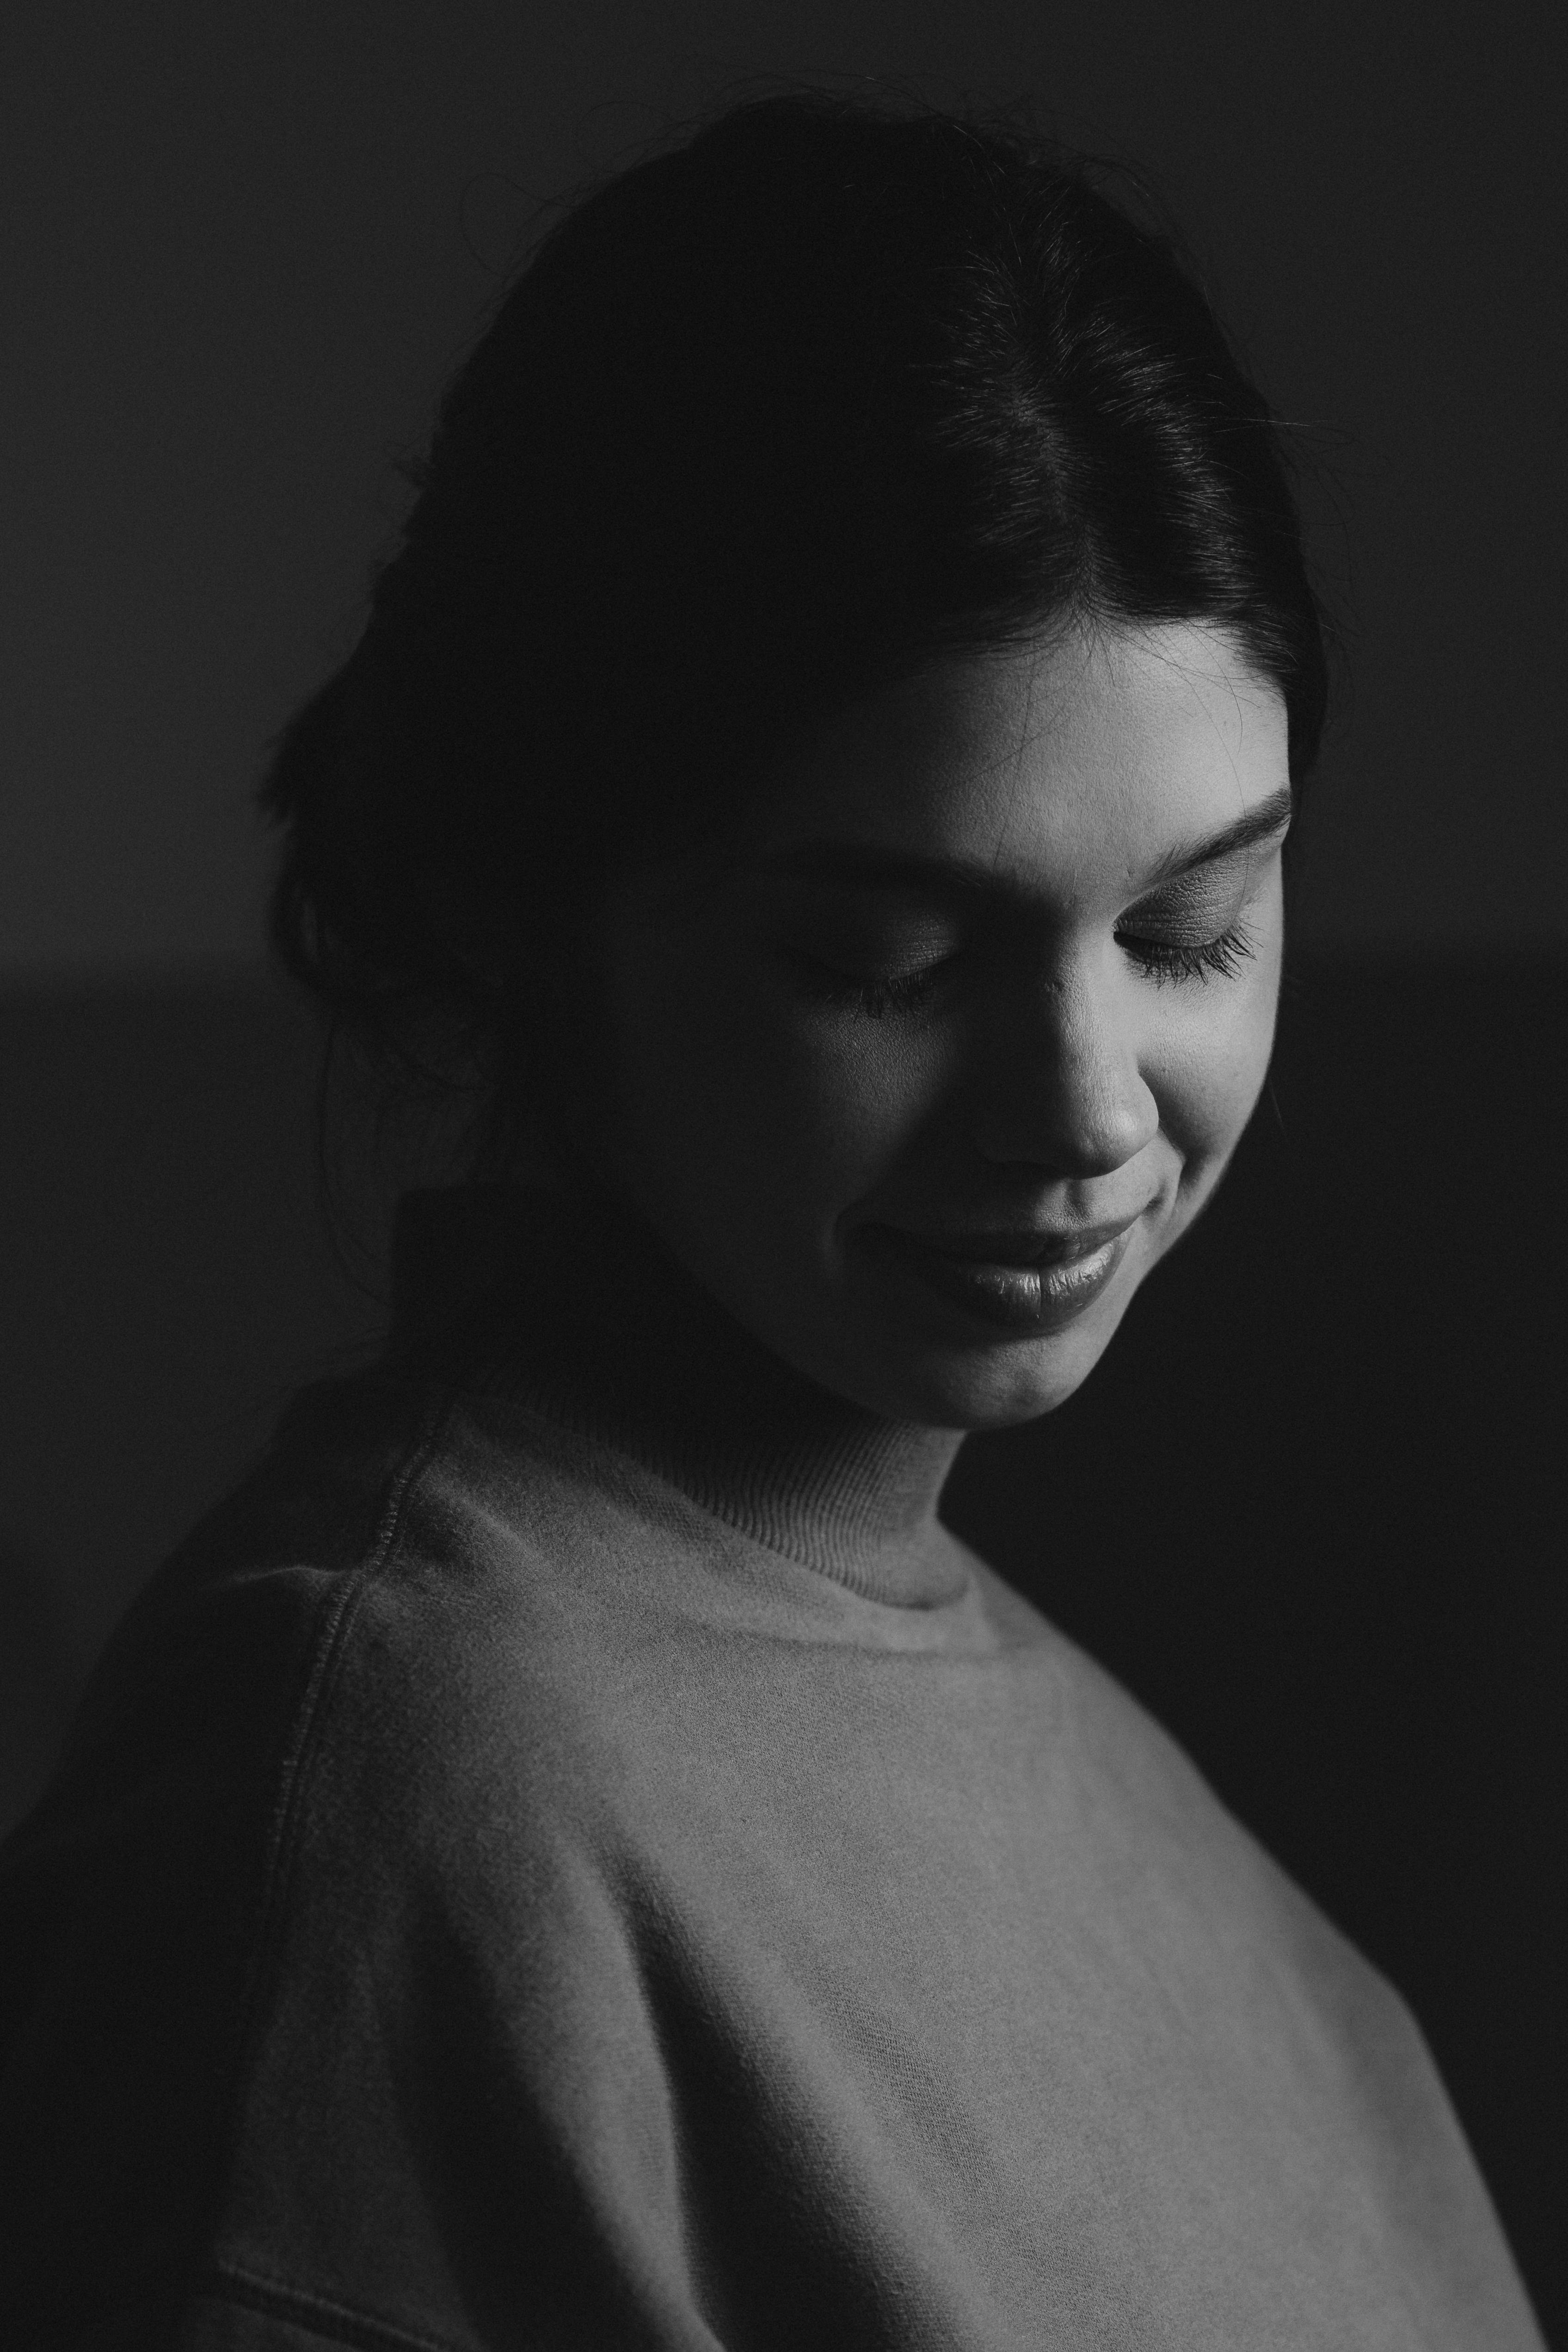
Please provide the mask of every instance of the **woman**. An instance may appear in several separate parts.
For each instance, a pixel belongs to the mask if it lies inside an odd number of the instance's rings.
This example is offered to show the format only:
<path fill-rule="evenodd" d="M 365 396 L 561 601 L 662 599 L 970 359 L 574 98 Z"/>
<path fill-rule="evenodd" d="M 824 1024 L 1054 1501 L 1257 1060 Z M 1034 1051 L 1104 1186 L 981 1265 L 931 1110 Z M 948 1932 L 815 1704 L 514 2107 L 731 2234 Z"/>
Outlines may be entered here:
<path fill-rule="evenodd" d="M 1473 2163 L 1405 2010 L 1221 1808 L 1156 1726 L 939 1523 L 936 1503 L 963 1434 L 1049 1412 L 1090 1372 L 1139 1284 L 1209 1199 L 1262 1088 L 1279 982 L 1283 845 L 1324 716 L 1323 642 L 1270 417 L 1179 266 L 1090 183 L 1010 131 L 798 98 L 742 109 L 598 192 L 549 236 L 447 398 L 418 498 L 356 654 L 289 728 L 267 789 L 285 837 L 274 929 L 289 967 L 399 1069 L 440 1073 L 477 1108 L 473 1184 L 403 1203 L 384 1361 L 298 1401 L 261 1468 L 154 1580 L 100 1669 L 55 1786 L 6 1855 L 4 2142 L 14 2165 L 11 2341 L 79 2345 L 454 2347 L 1530 2347 L 1539 2340 Z"/>

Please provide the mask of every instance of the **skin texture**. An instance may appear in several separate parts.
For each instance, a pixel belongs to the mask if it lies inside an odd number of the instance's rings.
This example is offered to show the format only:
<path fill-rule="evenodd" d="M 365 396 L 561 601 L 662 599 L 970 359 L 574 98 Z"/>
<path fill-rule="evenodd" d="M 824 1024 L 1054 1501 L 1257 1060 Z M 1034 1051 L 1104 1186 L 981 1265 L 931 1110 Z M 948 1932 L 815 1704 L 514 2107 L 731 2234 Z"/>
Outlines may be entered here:
<path fill-rule="evenodd" d="M 734 835 L 719 847 L 617 881 L 602 907 L 595 939 L 613 1068 L 590 1146 L 598 1179 L 640 1211 L 685 1267 L 765 1345 L 830 1391 L 884 1415 L 956 1430 L 1003 1426 L 1048 1412 L 1076 1390 L 1106 1347 L 1134 1290 L 1210 1198 L 1260 1095 L 1272 1044 L 1283 935 L 1279 829 L 1264 843 L 1162 882 L 1158 867 L 1279 794 L 1288 781 L 1283 701 L 1215 631 L 1175 624 L 1085 631 L 957 662 L 878 693 L 794 748 L 753 795 Z M 983 1229 L 1095 1224 L 1133 1222 L 1112 1279 L 1063 1329 L 1023 1332 L 994 1328 L 876 1246 L 879 1227 L 948 1238 Z M 963 882 L 876 888 L 787 871 L 808 843 L 964 862 Z M 1240 926 L 1247 942 L 1226 971 L 1170 969 Z"/>

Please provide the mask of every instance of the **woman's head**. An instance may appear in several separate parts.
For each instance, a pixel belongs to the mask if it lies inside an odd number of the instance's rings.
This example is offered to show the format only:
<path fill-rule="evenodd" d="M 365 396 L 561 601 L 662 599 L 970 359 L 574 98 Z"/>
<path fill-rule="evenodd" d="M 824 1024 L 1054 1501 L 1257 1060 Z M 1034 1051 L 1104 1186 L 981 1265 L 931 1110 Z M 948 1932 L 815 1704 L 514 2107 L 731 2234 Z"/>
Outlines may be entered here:
<path fill-rule="evenodd" d="M 1257 1101 L 1271 1046 L 1282 938 L 1280 847 L 1291 808 L 1284 705 L 1221 634 L 1197 625 L 1069 630 L 987 656 L 963 656 L 871 695 L 784 755 L 732 837 L 612 884 L 595 920 L 605 1080 L 581 1130 L 585 1160 L 741 1321 L 827 1388 L 893 1416 L 958 1427 L 1003 1426 L 1058 1404 L 1093 1368 L 1137 1285 L 1208 1199 Z"/>
<path fill-rule="evenodd" d="M 669 1101 L 690 1013 L 662 1045 L 621 1016 L 666 1000 L 627 974 L 626 941 L 666 961 L 680 932 L 722 994 L 720 936 L 750 952 L 762 933 L 713 928 L 715 885 L 752 908 L 758 848 L 793 806 L 837 835 L 997 860 L 1035 906 L 1034 961 L 1011 961 L 1005 1020 L 1024 1038 L 1033 994 L 1089 1013 L 1089 968 L 1061 961 L 1068 938 L 1119 921 L 1154 865 L 1308 770 L 1323 719 L 1322 642 L 1272 425 L 1200 297 L 1168 253 L 1071 169 L 1008 130 L 803 98 L 743 108 L 592 196 L 550 235 L 447 395 L 401 551 L 381 575 L 362 646 L 283 738 L 268 799 L 289 830 L 274 924 L 286 960 L 336 1011 L 385 1043 L 456 1056 L 490 1094 L 500 1139 L 544 1126 L 642 1208 L 725 1301 L 830 1386 L 936 1418 L 1012 1418 L 1056 1401 L 1072 1349 L 1061 1334 L 982 1348 L 990 1370 L 888 1383 L 909 1333 L 847 1339 L 826 1297 L 815 1337 L 779 1328 L 690 1238 L 726 1226 L 725 1266 L 771 1244 L 748 1221 L 787 1166 L 820 1211 L 832 1189 L 801 1157 L 844 1158 L 826 1098 L 804 1110 L 768 1036 L 734 1032 L 691 1085 L 753 1099 L 771 1071 L 817 1141 L 784 1150 L 776 1118 L 691 1143 L 684 1192 L 679 1136 L 665 1136 L 658 1183 L 638 1197 L 654 1139 L 637 1135 L 638 1077 L 658 1066 Z M 1003 1069 L 1002 1034 L 974 1013 L 958 1024 L 972 1040 L 920 1114 L 953 1190 L 908 1194 L 927 1232 L 1008 1212 L 1079 1225 L 1143 1204 L 1080 1144 L 1005 1151 L 1006 1181 L 988 1190 L 994 1103 L 958 1162 L 974 1055 Z M 1262 1084 L 1278 953 L 1275 917 L 1245 971 L 1190 980 L 1230 1074 L 1226 1145 L 1205 1145 L 1211 1181 Z M 1162 723 L 1190 740 L 1198 711 L 1211 739 L 1206 800 L 1150 747 Z M 854 1081 L 858 1103 L 885 1087 L 876 1053 L 908 1061 L 892 1015 L 862 1014 L 879 1046 Z M 1162 1016 L 1178 1060 L 1202 1059 L 1205 1018 Z M 1113 784 L 1108 745 L 1131 734 L 1142 803 Z M 1065 1032 L 1034 1064 L 1047 1093 L 1077 1051 Z M 1251 1008 L 1245 1048 L 1216 1008 L 1241 990 Z M 1132 965 L 1152 1005 L 1175 1006 L 1179 987 Z M 1105 856 L 1122 860 L 1129 896 L 1115 908 Z M 1057 1373 L 1022 1371 L 1029 1349 L 1055 1350 Z"/>

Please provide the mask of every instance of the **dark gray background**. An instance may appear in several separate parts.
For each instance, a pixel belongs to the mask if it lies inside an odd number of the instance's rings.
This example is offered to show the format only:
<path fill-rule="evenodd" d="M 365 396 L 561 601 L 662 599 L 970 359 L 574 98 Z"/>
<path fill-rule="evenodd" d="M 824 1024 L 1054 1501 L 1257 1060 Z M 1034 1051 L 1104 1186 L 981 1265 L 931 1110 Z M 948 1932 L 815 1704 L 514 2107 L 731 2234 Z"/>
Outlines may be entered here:
<path fill-rule="evenodd" d="M 984 1549 L 1157 1709 L 1237 1809 L 1415 2002 L 1550 2326 L 1563 2321 L 1564 2063 L 1563 1475 L 1568 930 L 1563 699 L 1563 17 L 1542 6 L 1052 5 L 863 0 L 780 6 L 308 0 L 246 6 L 13 0 L 0 16 L 0 1826 L 36 1789 L 91 1654 L 162 1551 L 253 1452 L 293 1385 L 355 1358 L 379 1328 L 378 1243 L 398 1173 L 350 1150 L 341 1185 L 363 1243 L 345 1275 L 324 1243 L 313 1183 L 311 1032 L 258 966 L 266 854 L 248 801 L 269 734 L 352 637 L 366 574 L 401 510 L 395 478 L 540 202 L 634 154 L 713 97 L 773 78 L 879 76 L 933 99 L 1032 97 L 1065 132 L 1150 171 L 1281 410 L 1308 428 L 1314 551 L 1352 634 L 1354 674 L 1321 777 L 1277 1089 L 1210 1219 L 1149 1289 L 1083 1396 L 1034 1430 L 965 1449 L 949 1508 Z"/>

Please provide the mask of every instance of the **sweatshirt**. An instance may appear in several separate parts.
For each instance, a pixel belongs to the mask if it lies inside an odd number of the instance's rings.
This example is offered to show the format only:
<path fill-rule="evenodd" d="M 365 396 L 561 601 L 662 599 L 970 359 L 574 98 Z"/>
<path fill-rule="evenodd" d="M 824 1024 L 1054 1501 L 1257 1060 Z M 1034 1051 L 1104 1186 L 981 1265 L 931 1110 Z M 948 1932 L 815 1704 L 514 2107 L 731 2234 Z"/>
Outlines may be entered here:
<path fill-rule="evenodd" d="M 942 1526 L 936 1507 L 958 1435 L 882 1420 L 816 1387 L 727 1317 L 633 1219 L 537 1191 L 468 1188 L 406 1199 L 395 1235 L 392 1339 L 376 1366 L 303 1392 L 259 1466 L 157 1573 L 109 1645 L 50 1788 L 0 1860 L 0 2343 L 84 2352 L 1540 2352 L 1541 2340 L 1482 2183 L 1418 2031 L 1399 1998 L 1259 1848 L 1146 1712 Z"/>

